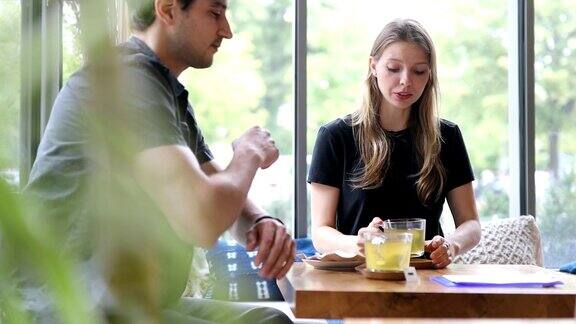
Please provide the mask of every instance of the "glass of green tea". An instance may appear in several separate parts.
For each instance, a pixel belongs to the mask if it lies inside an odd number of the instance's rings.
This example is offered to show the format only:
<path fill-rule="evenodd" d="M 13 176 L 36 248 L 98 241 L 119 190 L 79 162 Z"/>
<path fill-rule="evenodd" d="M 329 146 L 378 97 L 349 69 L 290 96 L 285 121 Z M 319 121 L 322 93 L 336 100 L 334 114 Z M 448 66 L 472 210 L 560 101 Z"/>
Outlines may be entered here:
<path fill-rule="evenodd" d="M 366 268 L 371 271 L 404 271 L 404 269 L 409 267 L 410 261 L 412 241 L 413 237 L 411 233 L 399 232 L 367 232 L 363 234 L 365 242 L 365 247 Z"/>
<path fill-rule="evenodd" d="M 391 219 L 385 220 L 382 226 L 385 232 L 411 233 L 413 236 L 411 251 L 411 257 L 421 257 L 424 253 L 426 220 L 421 218 L 409 218 L 407 219 Z"/>

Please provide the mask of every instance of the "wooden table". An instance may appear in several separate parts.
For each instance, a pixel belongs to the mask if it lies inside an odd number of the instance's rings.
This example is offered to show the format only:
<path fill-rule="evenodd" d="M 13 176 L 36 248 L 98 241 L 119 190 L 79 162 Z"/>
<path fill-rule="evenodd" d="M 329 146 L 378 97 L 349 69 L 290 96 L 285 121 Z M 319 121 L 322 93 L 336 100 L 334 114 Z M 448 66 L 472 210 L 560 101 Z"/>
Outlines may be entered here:
<path fill-rule="evenodd" d="M 420 282 L 370 280 L 355 272 L 319 270 L 302 263 L 296 263 L 284 279 L 277 281 L 281 291 L 297 318 L 327 318 L 331 319 L 376 317 L 419 318 L 569 318 L 575 317 L 576 299 L 576 276 L 535 266 L 523 265 L 450 265 L 447 269 L 435 270 L 418 270 Z M 486 275 L 534 273 L 542 272 L 554 275 L 566 284 L 550 288 L 528 288 L 446 287 L 431 281 L 429 276 L 451 274 L 482 274 Z"/>

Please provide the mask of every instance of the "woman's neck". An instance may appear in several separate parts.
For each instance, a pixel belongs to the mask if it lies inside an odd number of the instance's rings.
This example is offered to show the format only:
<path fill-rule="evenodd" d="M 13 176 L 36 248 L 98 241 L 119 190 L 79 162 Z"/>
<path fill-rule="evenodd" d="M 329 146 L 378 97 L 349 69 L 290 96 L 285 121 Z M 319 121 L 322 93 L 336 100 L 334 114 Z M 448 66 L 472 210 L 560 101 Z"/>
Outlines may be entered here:
<path fill-rule="evenodd" d="M 383 129 L 390 131 L 400 131 L 406 129 L 408 126 L 411 108 L 402 109 L 394 107 L 389 107 L 381 106 L 379 112 L 380 119 L 379 122 Z"/>

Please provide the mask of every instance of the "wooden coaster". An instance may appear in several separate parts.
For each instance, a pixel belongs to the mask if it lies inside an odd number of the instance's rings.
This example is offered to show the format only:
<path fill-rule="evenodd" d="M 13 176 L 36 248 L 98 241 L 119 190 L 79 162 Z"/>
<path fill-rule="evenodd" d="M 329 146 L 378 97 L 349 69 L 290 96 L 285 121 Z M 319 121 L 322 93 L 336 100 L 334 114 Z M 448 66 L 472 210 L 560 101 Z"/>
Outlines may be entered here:
<path fill-rule="evenodd" d="M 414 267 L 416 269 L 435 269 L 434 264 L 431 259 L 416 258 L 412 258 L 410 261 L 410 266 Z"/>
<path fill-rule="evenodd" d="M 365 263 L 361 265 L 356 267 L 355 269 L 362 274 L 365 278 L 372 279 L 380 280 L 401 281 L 405 280 L 404 272 L 400 271 L 373 271 L 366 269 Z"/>
<path fill-rule="evenodd" d="M 317 269 L 324 270 L 348 271 L 354 271 L 356 266 L 365 263 L 361 260 L 359 261 L 355 260 L 349 261 L 324 261 L 309 259 L 302 259 L 305 263 L 310 265 Z"/>

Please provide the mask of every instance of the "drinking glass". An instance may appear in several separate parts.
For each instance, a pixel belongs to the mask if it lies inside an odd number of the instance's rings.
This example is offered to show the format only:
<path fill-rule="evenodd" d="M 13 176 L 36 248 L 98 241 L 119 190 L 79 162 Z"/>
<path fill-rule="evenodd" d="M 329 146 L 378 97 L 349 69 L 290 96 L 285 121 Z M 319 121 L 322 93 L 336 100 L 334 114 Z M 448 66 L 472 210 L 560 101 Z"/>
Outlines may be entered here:
<path fill-rule="evenodd" d="M 426 220 L 421 218 L 410 218 L 408 219 L 389 219 L 384 221 L 383 227 L 385 232 L 389 232 L 410 233 L 413 235 L 411 251 L 411 257 L 421 257 L 424 253 Z"/>
<path fill-rule="evenodd" d="M 377 233 L 371 232 L 367 232 L 363 234 L 365 242 L 365 248 L 366 268 L 371 271 L 402 271 L 409 266 L 410 262 L 412 240 L 413 236 L 411 233 L 393 232 L 381 232 Z"/>

